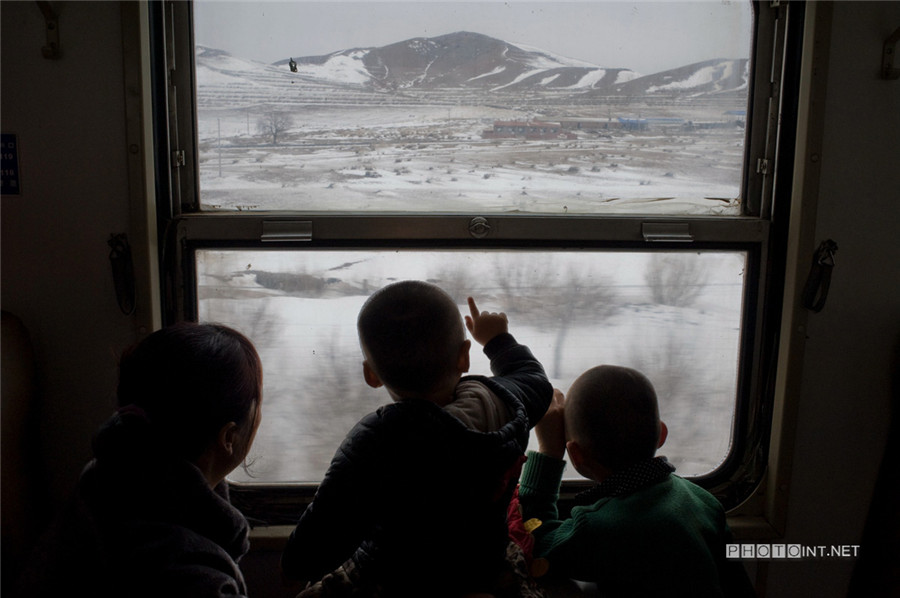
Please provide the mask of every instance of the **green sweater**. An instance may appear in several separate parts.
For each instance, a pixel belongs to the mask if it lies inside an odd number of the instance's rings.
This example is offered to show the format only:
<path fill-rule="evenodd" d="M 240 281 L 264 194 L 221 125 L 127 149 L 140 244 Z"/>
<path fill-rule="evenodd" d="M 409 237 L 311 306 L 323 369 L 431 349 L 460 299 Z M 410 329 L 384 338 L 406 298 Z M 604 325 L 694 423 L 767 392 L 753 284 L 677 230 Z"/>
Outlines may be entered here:
<path fill-rule="evenodd" d="M 603 497 L 588 505 L 573 507 L 570 518 L 560 519 L 556 504 L 565 461 L 530 451 L 521 477 L 519 494 L 525 520 L 536 518 L 543 522 L 533 533 L 535 540 L 534 556 L 545 558 L 549 563 L 549 574 L 596 583 L 604 596 L 753 596 L 753 589 L 740 561 L 726 561 L 726 543 L 731 541 L 724 510 L 716 498 L 700 487 L 675 475 L 663 473 L 660 481 L 619 496 Z"/>

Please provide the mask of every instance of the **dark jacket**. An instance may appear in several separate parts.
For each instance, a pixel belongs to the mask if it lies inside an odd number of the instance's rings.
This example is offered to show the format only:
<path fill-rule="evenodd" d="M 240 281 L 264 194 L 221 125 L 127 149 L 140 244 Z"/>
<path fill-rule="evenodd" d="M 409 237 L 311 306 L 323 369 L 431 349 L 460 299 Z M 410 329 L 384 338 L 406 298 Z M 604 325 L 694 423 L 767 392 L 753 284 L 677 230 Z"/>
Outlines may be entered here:
<path fill-rule="evenodd" d="M 248 526 L 245 519 L 223 496 L 211 489 L 199 469 L 187 461 L 159 456 L 165 441 L 153 436 L 145 419 L 130 412 L 115 415 L 101 430 L 95 441 L 95 456 L 82 473 L 75 494 L 42 543 L 20 585 L 22 596 L 63 596 L 75 591 L 93 596 L 214 598 L 246 595 L 246 587 L 237 562 L 249 549 Z M 218 490 L 224 493 L 224 483 Z"/>
<path fill-rule="evenodd" d="M 503 334 L 490 341 L 484 349 L 495 377 L 468 376 L 464 379 L 478 380 L 503 399 L 515 417 L 496 432 L 475 432 L 437 405 L 423 400 L 403 400 L 383 407 L 363 418 L 349 433 L 335 455 L 314 500 L 301 517 L 284 551 L 281 564 L 287 577 L 304 581 L 316 581 L 351 558 L 362 576 L 381 585 L 387 595 L 438 595 L 488 587 L 504 562 L 508 536 L 506 513 L 531 428 L 543 416 L 553 392 L 542 367 L 527 347 L 518 344 L 510 334 Z"/>

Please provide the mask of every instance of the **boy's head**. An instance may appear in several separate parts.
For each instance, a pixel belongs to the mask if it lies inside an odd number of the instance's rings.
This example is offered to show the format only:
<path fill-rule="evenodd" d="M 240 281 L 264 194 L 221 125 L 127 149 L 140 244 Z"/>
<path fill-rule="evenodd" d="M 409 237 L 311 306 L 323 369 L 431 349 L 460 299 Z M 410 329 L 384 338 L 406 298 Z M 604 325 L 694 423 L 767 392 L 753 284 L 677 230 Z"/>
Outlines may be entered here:
<path fill-rule="evenodd" d="M 600 465 L 610 473 L 620 470 L 634 463 L 651 458 L 664 441 L 667 433 L 665 425 L 660 421 L 656 393 L 648 378 L 636 370 L 619 366 L 603 365 L 588 370 L 575 381 L 569 390 L 565 410 L 565 422 L 569 445 L 569 453 L 576 468 L 580 470 L 578 462 L 586 458 Z"/>
<path fill-rule="evenodd" d="M 470 343 L 466 338 L 459 308 L 448 294 L 435 285 L 419 281 L 402 281 L 387 286 L 375 292 L 364 304 L 359 314 L 357 325 L 361 346 L 365 357 L 364 370 L 367 382 L 373 386 L 385 385 L 395 398 L 428 397 L 437 392 L 452 390 L 462 373 L 469 369 L 468 352 Z"/>

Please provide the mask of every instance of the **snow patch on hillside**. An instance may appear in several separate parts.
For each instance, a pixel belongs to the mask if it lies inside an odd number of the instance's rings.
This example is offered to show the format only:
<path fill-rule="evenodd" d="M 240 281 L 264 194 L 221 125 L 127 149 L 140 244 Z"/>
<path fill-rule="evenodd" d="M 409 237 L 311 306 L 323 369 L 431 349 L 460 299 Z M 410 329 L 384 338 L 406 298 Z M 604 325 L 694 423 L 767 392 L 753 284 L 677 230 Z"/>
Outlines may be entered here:
<path fill-rule="evenodd" d="M 304 75 L 338 83 L 365 84 L 371 80 L 371 76 L 362 61 L 367 52 L 360 50 L 345 54 L 333 54 L 323 65 L 307 64 L 298 65 L 298 74 Z"/>
<path fill-rule="evenodd" d="M 506 70 L 506 66 L 499 66 L 489 72 L 480 74 L 467 80 L 467 82 L 474 81 L 485 77 L 489 77 L 503 72 Z"/>

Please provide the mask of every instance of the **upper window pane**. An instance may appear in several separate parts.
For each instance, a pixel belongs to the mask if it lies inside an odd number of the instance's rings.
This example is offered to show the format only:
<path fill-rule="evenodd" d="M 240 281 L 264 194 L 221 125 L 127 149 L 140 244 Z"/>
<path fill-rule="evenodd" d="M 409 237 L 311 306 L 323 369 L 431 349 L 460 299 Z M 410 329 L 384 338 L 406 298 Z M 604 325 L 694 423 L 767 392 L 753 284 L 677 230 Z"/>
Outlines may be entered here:
<path fill-rule="evenodd" d="M 383 211 L 572 214 L 740 214 L 752 16 L 748 2 L 245 2 L 200 0 L 194 6 L 200 206 L 206 210 Z"/>

